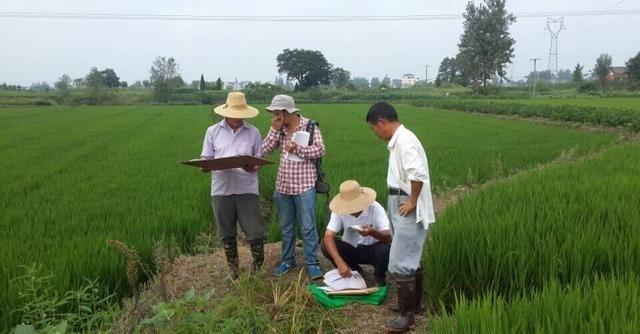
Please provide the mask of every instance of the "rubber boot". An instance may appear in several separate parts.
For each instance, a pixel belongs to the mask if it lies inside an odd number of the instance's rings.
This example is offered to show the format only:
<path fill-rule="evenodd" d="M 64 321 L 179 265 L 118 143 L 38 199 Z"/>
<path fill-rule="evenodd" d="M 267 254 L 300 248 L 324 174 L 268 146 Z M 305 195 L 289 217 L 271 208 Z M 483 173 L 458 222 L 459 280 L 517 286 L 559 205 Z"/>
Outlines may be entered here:
<path fill-rule="evenodd" d="M 248 243 L 250 243 L 251 252 L 253 259 L 252 269 L 252 273 L 255 274 L 261 271 L 264 263 L 264 243 L 263 239 L 258 239 L 256 240 L 252 240 Z"/>
<path fill-rule="evenodd" d="M 237 279 L 239 276 L 239 264 L 238 255 L 237 242 L 235 237 L 228 237 L 223 239 L 223 246 L 225 254 L 229 268 L 232 279 Z"/>
<path fill-rule="evenodd" d="M 414 314 L 416 315 L 422 313 L 424 309 L 424 306 L 422 305 L 423 293 L 423 287 L 424 281 L 423 272 L 422 268 L 418 268 L 416 272 L 415 281 L 415 304 Z"/>
<path fill-rule="evenodd" d="M 424 277 L 422 268 L 418 268 L 416 272 L 416 300 L 415 304 L 416 306 L 416 310 L 414 310 L 414 314 L 422 313 L 424 309 L 424 305 L 422 304 L 423 290 Z M 399 310 L 397 302 L 396 303 L 392 303 L 388 305 L 388 309 L 393 312 L 398 312 Z"/>
<path fill-rule="evenodd" d="M 396 274 L 396 280 L 398 299 L 399 312 L 386 326 L 387 331 L 391 333 L 402 333 L 410 329 L 414 325 L 415 321 L 414 314 L 416 297 L 415 296 L 415 289 L 416 285 L 415 280 L 415 274 L 407 275 L 402 275 Z"/>

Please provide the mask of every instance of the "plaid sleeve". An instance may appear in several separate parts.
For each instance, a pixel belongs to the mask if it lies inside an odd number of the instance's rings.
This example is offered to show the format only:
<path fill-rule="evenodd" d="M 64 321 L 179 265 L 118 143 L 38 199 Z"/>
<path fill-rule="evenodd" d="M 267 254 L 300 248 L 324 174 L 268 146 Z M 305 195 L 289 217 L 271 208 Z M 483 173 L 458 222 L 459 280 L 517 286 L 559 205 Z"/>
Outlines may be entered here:
<path fill-rule="evenodd" d="M 271 128 L 268 133 L 262 144 L 262 150 L 263 155 L 267 155 L 274 151 L 279 146 L 280 142 L 280 137 L 279 132 Z"/>
<path fill-rule="evenodd" d="M 317 125 L 314 131 L 313 143 L 311 146 L 303 147 L 298 146 L 294 153 L 300 157 L 307 160 L 313 160 L 319 158 L 323 156 L 325 152 L 325 148 L 322 135 L 321 134 L 320 129 Z"/>

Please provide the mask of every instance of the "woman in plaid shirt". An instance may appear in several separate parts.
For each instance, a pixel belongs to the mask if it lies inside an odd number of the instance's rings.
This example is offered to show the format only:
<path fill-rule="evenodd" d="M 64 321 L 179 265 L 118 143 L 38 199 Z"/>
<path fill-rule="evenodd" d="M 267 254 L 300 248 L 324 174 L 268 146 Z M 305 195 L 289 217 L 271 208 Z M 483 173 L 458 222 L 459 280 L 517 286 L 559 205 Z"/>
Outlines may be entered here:
<path fill-rule="evenodd" d="M 263 153 L 267 155 L 279 147 L 281 148 L 279 168 L 276 181 L 276 190 L 274 196 L 274 201 L 277 206 L 282 238 L 281 263 L 273 272 L 277 277 L 285 274 L 295 266 L 296 215 L 299 218 L 302 232 L 303 250 L 309 276 L 313 279 L 319 278 L 323 276 L 317 255 L 318 247 L 318 235 L 316 227 L 316 197 L 315 184 L 317 177 L 314 160 L 323 156 L 325 151 L 322 135 L 318 127 L 314 131 L 312 145 L 305 147 L 300 146 L 291 140 L 293 133 L 300 131 L 306 131 L 309 120 L 301 116 L 292 97 L 285 95 L 276 95 L 266 109 L 273 114 L 271 128 L 262 145 Z M 290 159 L 289 154 L 294 154 L 301 159 Z"/>

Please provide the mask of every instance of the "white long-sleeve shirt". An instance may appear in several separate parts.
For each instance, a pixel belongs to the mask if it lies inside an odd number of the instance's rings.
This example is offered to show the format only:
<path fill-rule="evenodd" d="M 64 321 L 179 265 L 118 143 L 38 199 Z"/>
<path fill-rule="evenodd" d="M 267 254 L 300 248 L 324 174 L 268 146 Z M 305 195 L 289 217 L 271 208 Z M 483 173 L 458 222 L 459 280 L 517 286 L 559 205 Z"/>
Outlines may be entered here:
<path fill-rule="evenodd" d="M 395 132 L 388 144 L 389 156 L 387 183 L 388 187 L 402 190 L 408 194 L 411 194 L 411 181 L 418 181 L 423 183 L 422 189 L 417 201 L 416 214 L 416 223 L 421 222 L 426 230 L 430 224 L 435 222 L 435 217 L 432 198 L 427 158 L 424 148 L 414 133 L 404 127 L 404 125 L 400 125 Z"/>

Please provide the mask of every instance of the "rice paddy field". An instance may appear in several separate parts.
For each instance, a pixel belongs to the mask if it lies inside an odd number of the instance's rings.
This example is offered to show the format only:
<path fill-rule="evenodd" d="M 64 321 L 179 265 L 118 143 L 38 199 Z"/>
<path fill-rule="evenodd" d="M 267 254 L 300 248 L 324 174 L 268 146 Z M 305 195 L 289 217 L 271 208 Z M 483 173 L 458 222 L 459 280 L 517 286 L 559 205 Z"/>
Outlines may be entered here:
<path fill-rule="evenodd" d="M 638 290 L 637 275 L 640 271 L 640 230 L 638 169 L 640 165 L 640 147 L 636 144 L 617 145 L 619 138 L 614 133 L 586 131 L 489 116 L 398 105 L 401 121 L 418 135 L 428 152 L 433 190 L 438 196 L 460 185 L 476 185 L 518 174 L 515 178 L 494 182 L 462 198 L 459 203 L 447 209 L 436 225 L 425 255 L 429 302 L 440 311 L 436 328 L 444 332 L 467 332 L 463 324 L 487 321 L 485 312 L 500 312 L 506 320 L 514 314 L 510 303 L 534 313 L 552 297 L 583 300 L 574 312 L 586 312 L 593 301 L 582 299 L 592 289 L 614 294 L 623 289 Z M 21 306 L 12 280 L 23 272 L 20 266 L 38 263 L 54 275 L 53 282 L 60 293 L 81 286 L 84 278 L 99 279 L 105 291 L 126 295 L 125 262 L 105 241 L 117 238 L 134 247 L 148 263 L 157 240 L 170 240 L 187 253 L 197 235 L 211 230 L 212 213 L 209 204 L 209 176 L 178 162 L 199 156 L 205 129 L 215 121 L 208 106 L 149 106 L 0 108 L 0 185 L 0 333 L 15 324 L 19 315 L 9 311 Z M 319 120 L 327 149 L 324 168 L 335 191 L 344 179 L 354 179 L 377 190 L 384 204 L 387 155 L 386 144 L 373 135 L 364 120 L 368 104 L 301 105 L 303 115 Z M 261 192 L 267 206 L 274 189 L 276 166 L 269 166 L 260 171 Z M 265 134 L 269 125 L 269 115 L 265 112 L 251 122 Z M 277 223 L 271 220 L 268 239 L 277 240 Z M 503 323 L 489 323 L 485 326 L 508 326 Z M 590 159 L 566 161 L 585 156 Z"/>
<path fill-rule="evenodd" d="M 495 103 L 506 102 L 513 102 L 529 104 L 550 105 L 590 106 L 597 107 L 631 109 L 640 111 L 640 98 L 636 97 L 599 98 L 598 97 L 586 98 L 565 98 L 561 99 L 553 98 L 518 99 L 500 100 L 490 100 Z"/>

